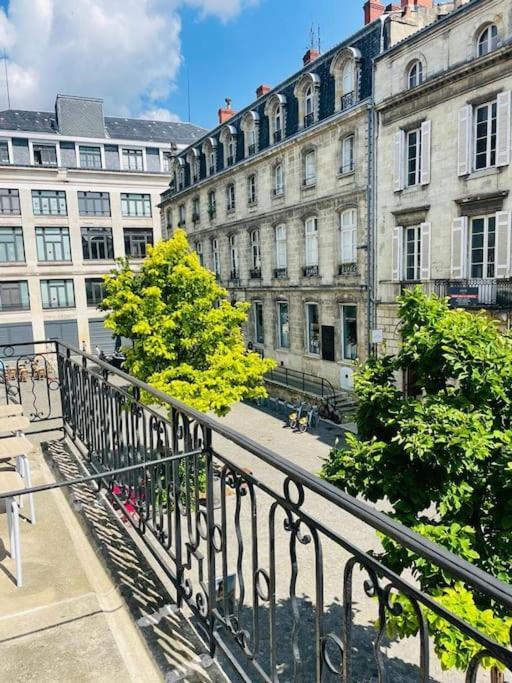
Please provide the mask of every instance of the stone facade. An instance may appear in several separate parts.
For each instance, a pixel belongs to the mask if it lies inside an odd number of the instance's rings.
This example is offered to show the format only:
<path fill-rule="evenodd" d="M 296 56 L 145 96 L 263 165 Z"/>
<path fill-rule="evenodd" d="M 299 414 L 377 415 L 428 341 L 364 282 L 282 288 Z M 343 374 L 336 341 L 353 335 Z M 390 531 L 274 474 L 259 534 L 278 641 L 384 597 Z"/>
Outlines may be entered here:
<path fill-rule="evenodd" d="M 385 47 L 433 19 L 436 11 L 431 8 L 388 12 L 382 7 L 382 15 L 324 55 L 309 49 L 304 58 L 304 68 L 276 88 L 259 87 L 257 100 L 241 112 L 232 112 L 229 101 L 219 112 L 220 125 L 176 158 L 174 178 L 168 191 L 163 194 L 161 206 L 165 222 L 171 227 L 184 227 L 206 266 L 215 271 L 234 299 L 251 301 L 252 305 L 246 332 L 247 343 L 287 367 L 326 378 L 336 387 L 351 389 L 354 364 L 368 355 L 369 343 L 370 280 L 368 262 L 371 219 L 371 180 L 373 173 L 373 58 Z M 283 331 L 283 308 L 286 304 L 286 335 Z M 286 246 L 277 243 L 285 228 Z M 236 243 L 237 261 L 230 256 Z M 215 212 L 211 204 L 212 191 L 215 195 Z"/>
<path fill-rule="evenodd" d="M 390 49 L 376 60 L 376 82 L 375 103 L 378 117 L 377 174 L 378 179 L 376 235 L 377 247 L 377 320 L 384 337 L 380 352 L 395 352 L 399 339 L 395 299 L 402 289 L 418 282 L 427 291 L 449 296 L 455 305 L 476 309 L 485 308 L 508 327 L 512 314 L 511 254 L 512 170 L 511 166 L 512 14 L 508 0 L 474 0 L 465 3 L 443 18 Z"/>

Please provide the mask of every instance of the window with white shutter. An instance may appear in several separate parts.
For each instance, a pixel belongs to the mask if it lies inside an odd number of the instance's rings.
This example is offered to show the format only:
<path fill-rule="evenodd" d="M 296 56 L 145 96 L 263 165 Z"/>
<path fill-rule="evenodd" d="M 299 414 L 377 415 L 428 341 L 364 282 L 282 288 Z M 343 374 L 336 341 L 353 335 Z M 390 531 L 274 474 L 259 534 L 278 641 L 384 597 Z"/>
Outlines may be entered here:
<path fill-rule="evenodd" d="M 497 101 L 497 115 L 496 166 L 507 166 L 510 162 L 511 123 L 511 91 L 498 94 Z"/>
<path fill-rule="evenodd" d="M 466 105 L 459 111 L 458 118 L 458 175 L 460 176 L 469 174 L 471 171 L 471 149 L 472 127 L 473 110 L 471 105 Z"/>
<path fill-rule="evenodd" d="M 424 121 L 421 126 L 421 146 L 420 181 L 421 185 L 426 185 L 430 183 L 431 169 L 431 121 Z"/>
<path fill-rule="evenodd" d="M 400 281 L 402 276 L 402 254 L 403 232 L 403 226 L 398 226 L 393 229 L 392 248 L 392 280 L 396 282 Z"/>
<path fill-rule="evenodd" d="M 510 261 L 511 239 L 511 219 L 512 215 L 510 212 L 502 211 L 496 214 L 495 254 L 496 270 L 496 277 L 501 278 L 505 278 L 510 277 Z"/>
<path fill-rule="evenodd" d="M 420 241 L 420 279 L 423 281 L 429 280 L 431 271 L 431 224 L 427 222 L 421 224 L 420 229 L 421 234 Z"/>
<path fill-rule="evenodd" d="M 467 217 L 464 216 L 454 219 L 452 226 L 451 255 L 451 279 L 462 279 L 466 277 L 467 263 L 467 239 L 468 221 Z"/>
<path fill-rule="evenodd" d="M 395 192 L 403 190 L 404 186 L 404 170 L 405 148 L 405 131 L 400 130 L 395 134 L 394 145 L 394 190 Z"/>

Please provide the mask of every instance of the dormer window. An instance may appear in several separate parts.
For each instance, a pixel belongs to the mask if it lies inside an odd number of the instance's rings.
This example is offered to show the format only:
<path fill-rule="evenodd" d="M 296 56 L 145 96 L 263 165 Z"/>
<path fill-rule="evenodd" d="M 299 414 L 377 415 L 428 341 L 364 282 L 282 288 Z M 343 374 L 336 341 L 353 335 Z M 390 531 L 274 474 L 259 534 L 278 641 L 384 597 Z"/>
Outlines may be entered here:
<path fill-rule="evenodd" d="M 229 167 L 235 164 L 237 151 L 237 131 L 235 127 L 230 125 L 228 125 L 222 130 L 220 138 L 224 148 L 224 166 Z"/>
<path fill-rule="evenodd" d="M 187 156 L 187 160 L 189 164 L 190 170 L 191 183 L 197 183 L 200 179 L 200 158 L 199 151 L 194 148 L 189 151 Z"/>
<path fill-rule="evenodd" d="M 203 153 L 205 157 L 206 169 L 206 174 L 208 177 L 212 176 L 216 173 L 217 167 L 217 140 L 214 138 L 208 138 L 204 143 L 202 149 Z"/>
<path fill-rule="evenodd" d="M 295 88 L 294 92 L 299 104 L 299 123 L 302 128 L 307 128 L 314 124 L 318 119 L 318 93 L 320 85 L 320 79 L 318 75 L 314 73 L 307 73 L 300 78 Z"/>
<path fill-rule="evenodd" d="M 420 60 L 415 60 L 410 66 L 408 70 L 407 77 L 407 85 L 408 89 L 414 88 L 420 85 L 423 81 L 423 66 Z"/>
<path fill-rule="evenodd" d="M 285 122 L 286 96 L 279 94 L 273 94 L 268 100 L 265 106 L 265 114 L 268 118 L 269 123 L 270 141 L 277 145 L 285 136 Z"/>
<path fill-rule="evenodd" d="M 258 149 L 259 115 L 256 111 L 250 111 L 243 116 L 241 125 L 245 135 L 245 156 L 248 157 L 257 153 Z"/>
<path fill-rule="evenodd" d="M 345 47 L 338 52 L 333 59 L 330 66 L 330 73 L 334 77 L 335 87 L 335 111 L 343 111 L 353 106 L 358 100 L 358 93 L 359 67 L 362 57 L 361 53 L 357 48 L 349 47 Z"/>
<path fill-rule="evenodd" d="M 489 24 L 479 33 L 477 41 L 477 56 L 479 57 L 484 56 L 495 50 L 498 44 L 498 27 L 494 24 Z"/>
<path fill-rule="evenodd" d="M 176 190 L 178 192 L 182 191 L 185 187 L 185 162 L 183 158 L 177 157 L 175 161 L 175 165 L 174 166 Z"/>

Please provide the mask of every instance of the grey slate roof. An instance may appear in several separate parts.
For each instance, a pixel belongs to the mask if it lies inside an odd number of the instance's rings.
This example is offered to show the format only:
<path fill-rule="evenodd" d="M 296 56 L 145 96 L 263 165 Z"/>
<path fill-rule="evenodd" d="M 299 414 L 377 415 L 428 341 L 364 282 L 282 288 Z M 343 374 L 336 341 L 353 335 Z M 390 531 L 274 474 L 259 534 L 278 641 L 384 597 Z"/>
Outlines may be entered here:
<path fill-rule="evenodd" d="M 109 138 L 155 142 L 173 142 L 187 145 L 193 143 L 196 139 L 205 134 L 206 130 L 193 124 L 180 122 L 166 122 L 117 117 L 105 117 L 105 138 Z M 26 131 L 28 133 L 59 133 L 55 113 L 49 112 L 18 110 L 10 110 L 0 111 L 0 130 Z"/>

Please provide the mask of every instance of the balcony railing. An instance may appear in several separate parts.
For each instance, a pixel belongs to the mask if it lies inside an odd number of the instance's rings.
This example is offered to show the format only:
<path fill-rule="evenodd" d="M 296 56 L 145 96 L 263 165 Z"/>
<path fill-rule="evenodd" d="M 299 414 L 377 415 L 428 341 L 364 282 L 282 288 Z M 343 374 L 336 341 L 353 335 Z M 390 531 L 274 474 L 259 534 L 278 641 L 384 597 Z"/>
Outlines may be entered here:
<path fill-rule="evenodd" d="M 315 119 L 315 116 L 314 111 L 310 113 L 305 115 L 304 118 L 304 128 L 307 128 L 314 124 Z"/>
<path fill-rule="evenodd" d="M 227 159 L 227 166 L 229 167 L 233 165 L 235 160 L 234 156 L 228 156 Z"/>
<path fill-rule="evenodd" d="M 59 342 L 30 342 L 0 348 L 0 401 L 22 403 L 35 431 L 52 431 L 70 445 L 88 476 L 102 484 L 100 491 L 131 526 L 168 580 L 170 599 L 179 609 L 188 606 L 213 655 L 220 650 L 242 680 L 317 682 L 331 680 L 359 683 L 370 676 L 384 683 L 406 680 L 425 682 L 435 678 L 433 644 L 427 629 L 427 612 L 449 623 L 458 637 L 471 640 L 471 658 L 464 674 L 468 682 L 474 683 L 481 672 L 482 658 L 491 657 L 512 673 L 512 649 L 467 622 L 424 591 L 406 574 L 399 576 L 360 544 L 374 530 L 445 575 L 447 583 L 460 583 L 476 595 L 494 603 L 497 613 L 506 614 L 512 611 L 512 587 L 402 525 L 358 498 L 353 498 L 301 467 L 296 457 L 282 456 L 250 439 L 251 423 L 243 425 L 243 434 L 220 421 L 199 412 L 90 355 Z M 385 639 L 388 620 L 398 610 L 391 596 L 400 596 L 411 604 L 419 626 L 417 641 L 410 650 Z M 34 493 L 70 485 L 75 479 L 0 494 L 0 500 L 30 491 Z M 29 369 L 22 380 L 21 366 Z"/>
<path fill-rule="evenodd" d="M 229 277 L 230 281 L 234 282 L 238 282 L 240 278 L 240 274 L 238 270 L 237 269 L 233 269 L 230 271 L 230 275 Z"/>
<path fill-rule="evenodd" d="M 288 277 L 287 268 L 277 268 L 275 269 L 274 270 L 274 278 L 277 279 L 285 279 Z"/>
<path fill-rule="evenodd" d="M 216 208 L 212 207 L 209 207 L 208 210 L 208 214 L 210 219 L 211 219 L 215 218 L 216 214 Z"/>
<path fill-rule="evenodd" d="M 354 91 L 350 91 L 352 92 L 347 93 L 341 97 L 341 101 L 340 105 L 341 111 L 343 111 L 349 108 L 355 104 L 355 95 Z"/>
<path fill-rule="evenodd" d="M 185 228 L 186 226 L 186 220 L 184 219 L 182 219 L 178 221 L 178 227 L 181 228 Z"/>
<path fill-rule="evenodd" d="M 305 266 L 303 269 L 303 276 L 306 277 L 315 277 L 319 275 L 319 266 L 317 265 L 308 265 L 310 266 Z"/>
<path fill-rule="evenodd" d="M 282 139 L 283 137 L 282 130 L 276 130 L 273 135 L 274 144 L 275 143 L 279 143 Z"/>
<path fill-rule="evenodd" d="M 254 144 L 250 144 L 248 147 L 248 156 L 251 156 L 255 154 L 256 152 L 256 145 Z"/>
<path fill-rule="evenodd" d="M 443 297 L 448 297 L 450 305 L 454 307 L 473 309 L 484 308 L 500 310 L 512 310 L 512 279 L 462 279 L 458 280 L 444 279 L 438 279 L 421 283 L 403 282 L 401 286 L 402 290 L 410 288 L 419 283 L 426 293 L 433 293 Z"/>
<path fill-rule="evenodd" d="M 196 223 L 200 221 L 200 213 L 198 212 L 194 212 L 192 215 L 192 219 L 193 223 Z"/>
<path fill-rule="evenodd" d="M 261 279 L 262 275 L 261 270 L 261 268 L 254 268 L 249 271 L 249 275 L 251 279 Z"/>
<path fill-rule="evenodd" d="M 338 265 L 338 274 L 341 275 L 353 275 L 357 274 L 357 263 L 343 263 Z"/>

